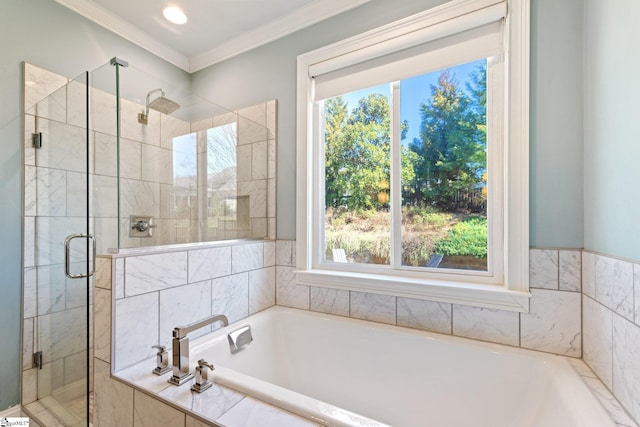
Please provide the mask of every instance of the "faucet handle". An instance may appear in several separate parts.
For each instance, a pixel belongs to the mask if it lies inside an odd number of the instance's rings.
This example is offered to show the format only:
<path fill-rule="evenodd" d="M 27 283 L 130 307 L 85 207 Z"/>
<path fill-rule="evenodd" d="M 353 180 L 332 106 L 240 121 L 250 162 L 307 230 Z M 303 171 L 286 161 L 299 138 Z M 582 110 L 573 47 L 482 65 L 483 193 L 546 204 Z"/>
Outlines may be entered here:
<path fill-rule="evenodd" d="M 207 369 L 214 370 L 213 364 L 209 363 L 203 359 L 197 361 L 198 365 L 195 369 L 196 372 L 195 377 L 195 382 L 191 388 L 191 390 L 196 392 L 201 393 L 211 387 L 212 383 L 208 379 Z"/>
<path fill-rule="evenodd" d="M 215 369 L 214 365 L 210 363 L 203 359 L 199 359 L 201 360 L 198 360 L 198 366 L 201 368 L 206 367 L 213 371 Z"/>
<path fill-rule="evenodd" d="M 169 365 L 169 358 L 168 353 L 165 346 L 161 345 L 155 345 L 151 347 L 156 349 L 157 347 L 158 351 L 156 355 L 157 363 L 156 368 L 152 372 L 157 375 L 162 375 L 167 372 L 168 372 L 172 369 Z"/>

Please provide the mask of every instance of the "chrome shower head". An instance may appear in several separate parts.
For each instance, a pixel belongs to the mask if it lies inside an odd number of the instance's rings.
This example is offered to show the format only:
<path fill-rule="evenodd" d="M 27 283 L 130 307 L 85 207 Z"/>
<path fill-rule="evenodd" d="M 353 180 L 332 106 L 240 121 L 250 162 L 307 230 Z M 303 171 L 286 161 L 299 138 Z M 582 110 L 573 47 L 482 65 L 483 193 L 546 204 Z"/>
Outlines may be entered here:
<path fill-rule="evenodd" d="M 180 108 L 179 104 L 165 97 L 165 91 L 160 88 L 148 92 L 146 99 L 146 106 L 145 113 L 138 113 L 138 122 L 145 125 L 148 123 L 148 119 L 149 109 L 153 109 L 162 113 L 166 114 L 170 114 Z M 162 92 L 160 96 L 151 101 L 149 100 L 151 94 L 158 91 Z"/>

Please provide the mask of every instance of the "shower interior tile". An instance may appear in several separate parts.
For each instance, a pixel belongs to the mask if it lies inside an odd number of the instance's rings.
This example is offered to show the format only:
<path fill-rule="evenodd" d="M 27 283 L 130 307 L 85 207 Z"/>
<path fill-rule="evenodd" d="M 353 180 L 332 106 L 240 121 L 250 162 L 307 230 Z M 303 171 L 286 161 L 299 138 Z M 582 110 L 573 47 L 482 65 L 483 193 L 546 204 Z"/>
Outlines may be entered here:
<path fill-rule="evenodd" d="M 28 318 L 37 316 L 37 308 L 38 304 L 37 297 L 37 267 L 25 267 L 23 271 L 23 315 L 25 319 Z"/>
<path fill-rule="evenodd" d="M 82 216 L 86 215 L 87 209 L 89 202 L 87 195 L 88 194 L 87 181 L 87 174 L 67 171 L 66 174 L 66 216 Z"/>
<path fill-rule="evenodd" d="M 67 114 L 66 123 L 81 128 L 86 128 L 87 124 L 87 109 L 86 98 L 87 86 L 84 79 L 77 79 L 69 82 L 66 88 L 67 92 L 67 104 L 66 108 Z M 91 127 L 96 130 L 96 119 L 104 121 L 111 119 L 113 123 L 113 130 L 112 134 L 115 135 L 115 113 L 116 109 L 114 96 L 109 95 L 111 100 L 111 109 L 109 113 L 105 112 L 102 116 L 91 115 Z M 90 89 L 92 96 L 89 107 L 89 113 L 91 113 L 91 109 L 106 103 L 106 97 L 100 97 L 96 94 L 101 94 L 108 95 L 96 89 Z"/>
<path fill-rule="evenodd" d="M 268 221 L 268 239 L 271 240 L 276 240 L 277 236 L 276 229 L 276 218 L 269 218 Z"/>
<path fill-rule="evenodd" d="M 268 145 L 267 141 L 258 142 L 251 145 L 252 151 L 252 161 L 251 165 L 252 177 L 253 180 L 259 180 L 266 179 L 268 175 Z"/>
<path fill-rule="evenodd" d="M 251 218 L 251 238 L 256 239 L 262 239 L 267 238 L 268 234 L 267 218 Z"/>
<path fill-rule="evenodd" d="M 22 397 L 21 401 L 22 405 L 26 405 L 30 403 L 35 402 L 38 398 L 37 388 L 38 386 L 38 369 L 27 369 L 22 372 Z"/>
<path fill-rule="evenodd" d="M 95 175 L 92 178 L 92 197 L 91 201 L 92 211 L 92 215 L 97 218 L 117 218 L 118 214 L 117 180 L 115 177 Z"/>
<path fill-rule="evenodd" d="M 37 168 L 32 166 L 25 166 L 24 199 L 24 216 L 35 216 L 37 213 L 37 202 L 36 204 L 37 196 Z"/>
<path fill-rule="evenodd" d="M 24 117 L 25 132 L 24 139 L 24 165 L 35 166 L 36 164 L 36 150 L 33 146 L 33 142 L 32 137 L 35 132 L 36 128 L 36 120 L 35 116 L 29 114 L 25 114 Z"/>
<path fill-rule="evenodd" d="M 161 113 L 150 108 L 148 116 L 148 124 L 142 124 L 138 122 L 138 114 L 145 112 L 145 107 L 126 99 L 122 99 L 120 104 L 121 110 L 120 119 L 121 117 L 121 135 L 125 138 L 158 146 L 160 145 L 160 119 Z"/>
<path fill-rule="evenodd" d="M 191 123 L 190 128 L 191 126 L 191 132 L 195 132 L 204 131 L 213 127 L 214 127 L 213 118 L 208 118 L 202 120 L 196 121 Z"/>
<path fill-rule="evenodd" d="M 94 356 L 106 362 L 111 362 L 111 331 L 112 319 L 111 315 L 112 305 L 112 293 L 108 290 L 97 288 L 95 292 L 94 319 Z"/>
<path fill-rule="evenodd" d="M 39 231 L 36 244 L 37 250 L 37 258 L 40 265 L 64 264 L 64 252 L 63 243 L 66 237 L 70 234 L 75 233 L 86 228 L 86 222 L 83 218 L 49 217 L 37 217 L 35 222 Z M 84 249 L 81 244 L 76 241 L 71 246 L 70 255 L 72 260 L 85 260 Z"/>
<path fill-rule="evenodd" d="M 24 221 L 23 256 L 23 262 L 25 267 L 31 267 L 35 265 L 35 217 L 31 217 L 25 216 Z"/>
<path fill-rule="evenodd" d="M 277 138 L 277 100 L 274 99 L 267 102 L 266 105 L 266 126 L 268 130 L 268 134 L 269 138 Z"/>
<path fill-rule="evenodd" d="M 25 103 L 24 107 L 26 111 L 32 110 L 36 105 L 40 101 L 52 93 L 65 86 L 69 80 L 65 77 L 28 63 L 24 63 L 25 97 Z"/>
<path fill-rule="evenodd" d="M 215 127 L 228 124 L 237 123 L 238 119 L 238 113 L 236 112 L 230 112 L 222 114 L 213 117 L 213 122 L 211 126 L 211 127 Z"/>
<path fill-rule="evenodd" d="M 237 163 L 236 168 L 237 172 L 237 181 L 240 182 L 251 181 L 252 177 L 252 144 L 242 145 L 238 146 L 236 150 L 237 154 Z"/>
<path fill-rule="evenodd" d="M 266 119 L 267 103 L 259 103 L 254 105 L 238 110 L 238 114 L 240 118 L 246 119 L 251 121 L 260 126 L 264 127 L 266 124 Z"/>
<path fill-rule="evenodd" d="M 267 210 L 267 216 L 270 218 L 276 218 L 276 212 L 277 204 L 276 179 L 268 179 L 267 189 L 268 193 Z"/>
<path fill-rule="evenodd" d="M 173 149 L 173 138 L 191 133 L 191 127 L 189 122 L 173 117 L 169 115 L 161 114 L 161 147 L 171 150 Z"/>
<path fill-rule="evenodd" d="M 257 142 L 265 141 L 269 140 L 266 127 L 262 125 L 244 117 L 240 114 L 238 121 L 238 145 L 242 145 L 249 144 Z"/>
<path fill-rule="evenodd" d="M 94 218 L 94 234 L 97 246 L 96 246 L 98 254 L 102 254 L 107 253 L 110 248 L 117 248 L 118 229 L 117 218 Z"/>
<path fill-rule="evenodd" d="M 87 170 L 86 164 L 87 150 L 87 137 L 86 130 L 83 128 L 44 119 L 39 119 L 37 131 L 43 133 L 43 139 L 42 148 L 37 151 L 37 165 L 40 167 L 47 167 L 70 171 L 83 172 Z"/>
<path fill-rule="evenodd" d="M 142 143 L 129 139 L 121 138 L 120 149 L 120 178 L 141 179 L 142 175 Z"/>
<path fill-rule="evenodd" d="M 268 163 L 267 167 L 268 171 L 266 176 L 271 179 L 275 179 L 277 174 L 276 173 L 276 164 L 277 166 L 276 157 L 276 142 L 273 138 L 268 141 Z"/>
<path fill-rule="evenodd" d="M 84 350 L 86 345 L 87 335 L 88 332 L 86 327 L 87 313 L 87 307 L 67 310 L 50 314 L 44 315 L 38 317 L 38 332 L 40 339 L 39 343 L 46 362 L 60 360 L 65 357 Z"/>
<path fill-rule="evenodd" d="M 94 132 L 94 170 L 96 175 L 102 175 L 116 177 L 117 175 L 117 141 L 115 136 L 98 132 Z"/>
<path fill-rule="evenodd" d="M 45 118 L 64 123 L 67 119 L 67 90 L 66 85 L 58 89 L 41 100 L 36 103 L 36 113 L 38 117 Z"/>
<path fill-rule="evenodd" d="M 34 318 L 30 317 L 23 320 L 23 329 L 22 334 L 23 338 L 22 359 L 22 371 L 32 368 L 32 357 L 34 353 Z"/>
<path fill-rule="evenodd" d="M 37 294 L 38 304 L 38 315 L 48 314 L 64 310 L 66 306 L 66 283 L 67 279 L 65 273 L 64 266 L 60 264 L 56 265 L 41 266 L 37 268 L 38 284 L 38 290 Z"/>
<path fill-rule="evenodd" d="M 110 135 L 117 135 L 116 99 L 113 95 L 95 88 L 91 88 L 90 118 L 91 128 L 95 131 Z M 68 120 L 72 123 L 80 125 L 84 122 L 83 114 L 82 99 L 85 95 L 85 91 L 84 84 L 79 83 L 76 85 L 70 85 L 70 93 L 73 89 L 74 95 L 69 95 L 70 102 L 74 105 L 80 105 L 81 109 L 74 116 L 75 120 Z"/>
<path fill-rule="evenodd" d="M 142 144 L 142 180 L 157 182 L 165 184 L 169 184 L 173 182 L 173 170 L 172 172 L 173 162 L 172 153 L 170 150 L 147 144 Z"/>
<path fill-rule="evenodd" d="M 122 218 L 126 218 L 127 222 L 130 215 L 148 215 L 156 218 L 160 216 L 160 183 L 141 181 L 130 179 L 121 179 L 120 185 L 121 195 L 120 206 Z M 128 234 L 128 226 L 127 228 L 127 236 Z"/>
<path fill-rule="evenodd" d="M 37 211 L 37 215 L 42 217 L 65 216 L 66 212 L 66 195 L 67 173 L 63 170 L 45 168 L 40 166 L 37 171 L 36 183 L 37 189 L 36 199 Z"/>

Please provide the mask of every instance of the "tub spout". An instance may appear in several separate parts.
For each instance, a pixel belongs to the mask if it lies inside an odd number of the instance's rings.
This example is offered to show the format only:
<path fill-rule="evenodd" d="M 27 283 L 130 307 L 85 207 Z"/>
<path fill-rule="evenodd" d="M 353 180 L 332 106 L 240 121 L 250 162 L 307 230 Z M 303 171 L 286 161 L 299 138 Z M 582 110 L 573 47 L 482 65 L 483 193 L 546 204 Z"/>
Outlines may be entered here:
<path fill-rule="evenodd" d="M 189 370 L 189 341 L 188 334 L 194 331 L 216 322 L 222 322 L 223 326 L 229 326 L 228 318 L 224 315 L 214 315 L 194 323 L 187 326 L 183 326 L 175 327 L 173 331 L 172 348 L 173 373 L 168 382 L 175 385 L 181 385 L 195 377 Z"/>

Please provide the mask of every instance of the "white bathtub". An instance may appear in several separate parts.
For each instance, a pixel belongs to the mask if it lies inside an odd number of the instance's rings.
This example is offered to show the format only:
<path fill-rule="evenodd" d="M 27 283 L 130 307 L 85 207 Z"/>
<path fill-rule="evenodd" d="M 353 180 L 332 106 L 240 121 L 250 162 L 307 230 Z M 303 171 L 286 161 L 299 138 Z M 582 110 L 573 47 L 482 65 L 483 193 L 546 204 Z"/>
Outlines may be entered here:
<path fill-rule="evenodd" d="M 279 307 L 274 307 L 193 342 L 191 352 L 193 362 L 202 357 L 216 366 L 213 377 L 216 382 L 329 426 L 346 426 L 449 427 L 473 426 L 478 427 L 616 427 L 565 358 L 542 353 L 357 320 Z M 226 334 L 244 324 L 250 324 L 254 341 L 236 354 L 231 354 Z"/>

